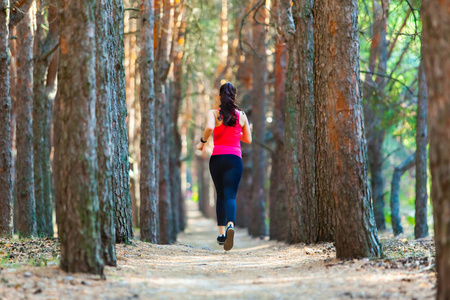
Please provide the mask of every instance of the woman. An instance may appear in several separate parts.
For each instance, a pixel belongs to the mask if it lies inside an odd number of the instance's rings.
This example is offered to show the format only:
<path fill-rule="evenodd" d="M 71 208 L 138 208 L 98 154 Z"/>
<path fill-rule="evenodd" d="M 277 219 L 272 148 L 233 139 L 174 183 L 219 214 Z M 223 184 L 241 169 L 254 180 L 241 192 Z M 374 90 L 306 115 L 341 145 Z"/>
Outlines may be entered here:
<path fill-rule="evenodd" d="M 217 197 L 216 210 L 219 233 L 216 241 L 227 251 L 233 248 L 234 231 L 236 212 L 236 196 L 243 169 L 242 156 L 240 141 L 250 144 L 252 140 L 248 120 L 245 114 L 236 104 L 236 89 L 229 81 L 220 87 L 220 108 L 216 110 L 210 110 L 207 114 L 207 125 L 201 138 L 196 147 L 202 151 L 206 142 L 213 132 L 214 143 L 214 147 L 212 155 L 210 159 L 210 171 L 216 190 Z"/>

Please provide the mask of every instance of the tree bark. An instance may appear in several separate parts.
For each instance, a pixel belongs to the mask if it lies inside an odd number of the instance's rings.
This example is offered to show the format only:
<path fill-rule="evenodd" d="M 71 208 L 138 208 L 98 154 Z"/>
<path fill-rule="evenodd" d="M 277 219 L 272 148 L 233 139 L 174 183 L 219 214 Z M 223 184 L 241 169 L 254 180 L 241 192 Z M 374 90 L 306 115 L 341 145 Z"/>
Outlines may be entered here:
<path fill-rule="evenodd" d="M 409 169 L 413 167 L 416 162 L 416 152 L 410 156 L 403 162 L 399 166 L 395 167 L 392 179 L 391 186 L 391 196 L 390 200 L 391 212 L 391 219 L 394 236 L 396 236 L 403 233 L 403 228 L 401 225 L 401 220 L 399 214 L 399 194 L 400 180 L 403 174 Z"/>
<path fill-rule="evenodd" d="M 12 236 L 12 226 L 13 200 L 12 164 L 11 141 L 11 108 L 9 63 L 10 65 L 9 46 L 9 39 L 10 39 L 8 27 L 9 19 L 9 0 L 1 0 L 0 3 L 0 87 L 0 173 L 0 203 L 0 237 L 8 237 Z"/>
<path fill-rule="evenodd" d="M 377 257 L 381 256 L 381 249 L 376 230 L 370 198 L 370 191 L 367 177 L 366 150 L 361 102 L 361 92 L 359 76 L 358 4 L 356 0 L 339 1 L 335 0 L 326 0 L 314 4 L 314 30 L 315 53 L 314 66 L 316 75 L 314 85 L 315 92 L 316 110 L 324 112 L 316 120 L 316 127 L 321 134 L 317 139 L 316 145 L 324 154 L 327 165 L 318 165 L 317 169 L 322 168 L 327 174 L 330 196 L 333 201 L 334 215 L 334 228 L 337 258 Z M 326 184 L 322 182 L 318 187 Z"/>
<path fill-rule="evenodd" d="M 173 203 L 176 203 L 177 211 L 177 231 L 184 231 L 186 224 L 184 197 L 181 188 L 181 152 L 182 148 L 181 137 L 178 124 L 178 119 L 180 112 L 180 107 L 182 99 L 182 84 L 183 76 L 182 67 L 184 51 L 185 29 L 185 18 L 184 5 L 178 8 L 180 16 L 180 22 L 176 36 L 174 34 L 173 65 L 173 73 L 174 83 L 173 81 L 171 108 L 170 110 L 171 114 L 172 131 L 171 135 L 173 138 L 173 149 L 170 151 L 171 155 L 171 168 L 170 172 L 171 176 L 172 195 Z"/>
<path fill-rule="evenodd" d="M 169 58 L 169 42 L 171 22 L 170 10 L 171 10 L 170 0 L 162 0 L 162 13 L 159 18 L 158 27 L 159 30 L 155 66 L 155 87 L 156 109 L 157 135 L 156 144 L 159 148 L 156 156 L 158 161 L 157 167 L 159 171 L 157 179 L 159 180 L 158 188 L 159 190 L 160 243 L 167 244 L 174 242 L 176 238 L 173 233 L 174 232 L 173 223 L 173 217 L 170 192 L 171 192 L 169 169 L 169 147 L 168 112 L 168 99 L 165 90 L 165 83 L 169 70 L 170 65 Z"/>
<path fill-rule="evenodd" d="M 52 207 L 51 194 L 46 191 L 48 187 L 44 185 L 50 180 L 46 177 L 50 175 L 49 164 L 50 157 L 47 148 L 49 147 L 47 138 L 49 126 L 48 125 L 48 110 L 49 94 L 46 82 L 46 76 L 49 65 L 53 56 L 52 51 L 54 51 L 58 41 L 56 21 L 57 11 L 56 6 L 49 6 L 48 11 L 48 19 L 49 31 L 46 35 L 43 28 L 45 25 L 45 6 L 41 0 L 37 0 L 36 23 L 37 23 L 33 49 L 34 55 L 33 84 L 33 129 L 34 181 L 37 227 L 37 235 L 53 237 Z"/>
<path fill-rule="evenodd" d="M 251 221 L 251 206 L 252 200 L 253 170 L 252 149 L 252 145 L 245 144 L 241 143 L 242 156 L 243 164 L 243 172 L 240 183 L 237 195 L 236 202 L 237 207 L 236 216 L 236 226 L 244 228 L 248 228 Z M 249 96 L 243 97 L 242 106 L 247 115 L 249 122 L 251 122 L 252 118 L 252 111 L 249 109 L 244 109 L 251 106 L 251 100 Z"/>
<path fill-rule="evenodd" d="M 114 43 L 113 51 L 115 59 L 115 63 L 114 67 L 115 73 L 114 79 L 115 87 L 115 104 L 113 108 L 113 123 L 114 161 L 113 182 L 114 186 L 115 220 L 116 243 L 129 243 L 133 236 L 131 199 L 130 190 L 129 167 L 128 139 L 127 130 L 127 112 L 125 88 L 124 48 L 124 42 L 123 38 L 124 32 L 124 13 L 123 0 L 114 0 L 112 4 L 113 6 L 113 21 Z"/>
<path fill-rule="evenodd" d="M 276 145 L 275 151 L 272 154 L 272 168 L 270 178 L 270 192 L 269 190 L 270 200 L 269 214 L 270 220 L 270 238 L 276 240 L 285 241 L 289 230 L 289 221 L 286 215 L 288 214 L 286 194 L 286 177 L 285 173 L 286 165 L 285 142 L 284 128 L 285 126 L 285 106 L 286 94 L 285 87 L 287 71 L 287 49 L 285 39 L 281 36 L 277 36 L 275 52 L 275 97 L 274 120 L 272 124 L 272 130 Z M 276 14 L 275 18 L 278 19 L 279 9 L 278 11 L 277 1 L 272 2 L 272 11 Z"/>
<path fill-rule="evenodd" d="M 20 38 L 17 41 L 17 49 L 18 51 L 17 60 L 17 141 L 16 187 L 16 204 L 18 208 L 17 231 L 20 236 L 32 236 L 36 235 L 36 210 L 34 194 L 33 159 L 33 126 L 32 122 L 33 100 L 33 39 L 34 35 L 30 12 L 27 12 L 26 15 L 17 26 L 17 34 Z"/>
<path fill-rule="evenodd" d="M 51 133 L 53 121 L 53 105 L 56 92 L 56 80 L 59 62 L 59 54 L 57 50 L 53 55 L 48 68 L 46 78 L 46 98 L 45 107 L 46 117 L 44 125 L 44 133 L 43 137 L 45 146 L 44 149 L 46 159 L 43 166 L 43 188 L 44 198 L 46 207 L 52 207 L 46 211 L 46 224 L 49 225 L 50 223 L 53 231 L 53 208 L 55 204 L 53 177 L 52 168 L 50 158 L 51 150 L 53 146 L 53 133 Z M 55 21 L 51 26 L 57 26 L 57 22 Z M 50 9 L 55 9 L 55 13 L 57 14 L 56 6 Z"/>
<path fill-rule="evenodd" d="M 112 6 L 110 2 L 106 0 L 101 0 L 97 4 L 95 10 L 96 63 L 96 102 L 95 106 L 96 122 L 97 156 L 98 172 L 97 176 L 98 186 L 98 195 L 100 214 L 101 254 L 105 264 L 111 266 L 116 266 L 115 243 L 114 204 L 113 195 L 113 163 L 114 147 L 112 137 L 112 114 L 111 103 L 113 90 L 114 86 L 111 84 L 114 74 L 112 68 L 114 61 L 114 56 L 111 55 L 108 48 L 112 41 L 111 40 L 110 32 L 113 25 L 112 14 Z"/>
<path fill-rule="evenodd" d="M 168 137 L 167 144 L 168 168 L 167 173 L 169 177 L 167 181 L 170 191 L 170 197 L 171 213 L 170 217 L 171 227 L 171 238 L 175 241 L 179 231 L 178 216 L 178 191 L 177 176 L 178 170 L 176 170 L 177 159 L 175 152 L 175 142 L 174 127 L 178 126 L 176 121 L 177 117 L 174 117 L 173 114 L 176 108 L 174 107 L 175 103 L 173 98 L 172 81 L 167 78 L 165 86 L 166 103 L 165 112 L 165 128 L 167 139 Z M 176 36 L 172 36 L 172 38 L 176 38 Z M 177 30 L 173 29 L 172 32 Z"/>
<path fill-rule="evenodd" d="M 265 26 L 266 10 L 264 6 L 266 1 L 263 1 L 260 7 L 256 10 L 255 19 L 252 30 L 253 36 L 253 45 L 255 52 L 253 58 L 253 81 L 252 104 L 252 123 L 253 133 L 255 141 L 252 144 L 252 151 L 253 171 L 251 209 L 252 214 L 248 229 L 249 234 L 256 237 L 261 237 L 267 235 L 265 207 L 265 184 L 266 162 L 265 149 L 257 143 L 265 143 L 266 124 L 265 126 L 266 100 L 267 72 L 265 37 L 266 39 Z M 259 2 L 254 0 L 254 4 Z"/>
<path fill-rule="evenodd" d="M 141 118 L 141 140 L 140 149 L 141 153 L 140 170 L 140 198 L 141 203 L 140 212 L 140 224 L 141 240 L 155 243 L 159 243 L 159 195 L 157 187 L 156 166 L 155 162 L 157 158 L 155 154 L 157 145 L 155 144 L 156 132 L 155 124 L 156 120 L 155 107 L 154 74 L 154 50 L 153 41 L 154 15 L 153 10 L 154 4 L 154 0 L 142 0 L 140 6 L 141 13 L 140 56 L 139 69 L 141 81 L 140 88 Z"/>
<path fill-rule="evenodd" d="M 327 210 L 320 211 L 319 201 L 326 201 L 325 197 L 316 199 L 315 192 L 315 135 L 314 128 L 315 124 L 313 63 L 314 51 L 314 37 L 312 7 L 314 2 L 310 0 L 294 1 L 293 12 L 293 19 L 296 30 L 291 47 L 291 54 L 290 69 L 292 81 L 286 111 L 286 117 L 290 124 L 287 131 L 288 157 L 288 172 L 289 208 L 291 223 L 291 228 L 288 242 L 293 243 L 303 242 L 312 243 L 317 241 L 319 232 L 319 217 L 324 220 L 323 226 L 327 224 L 326 219 L 331 216 Z"/>
<path fill-rule="evenodd" d="M 434 227 L 436 251 L 437 285 L 437 299 L 442 300 L 450 298 L 450 287 L 448 283 L 450 279 L 450 150 L 450 97 L 450 61 L 448 57 L 450 46 L 448 39 L 450 35 L 450 0 L 437 1 L 423 0 L 422 4 L 423 40 L 423 53 L 429 100 L 428 107 L 428 117 L 430 133 L 430 166 L 432 183 L 431 188 L 431 197 L 433 204 Z"/>
<path fill-rule="evenodd" d="M 13 1 L 9 1 L 11 6 L 10 14 L 9 27 L 10 30 L 18 24 L 27 14 L 33 2 L 33 0 L 21 0 L 23 1 L 11 0 Z"/>
<path fill-rule="evenodd" d="M 56 210 L 57 214 L 58 232 L 61 243 L 61 258 L 60 267 L 67 272 L 81 272 L 97 274 L 103 274 L 104 265 L 101 256 L 101 238 L 99 222 L 99 204 L 97 190 L 97 164 L 95 131 L 96 127 L 95 108 L 96 95 L 95 30 L 95 0 L 84 0 L 67 2 L 63 0 L 59 0 L 60 52 L 60 61 L 58 73 L 58 87 L 57 104 L 55 108 L 55 154 L 54 158 Z"/>
<path fill-rule="evenodd" d="M 419 81 L 419 85 L 417 109 L 416 132 L 416 166 L 415 164 L 416 172 L 416 189 L 415 212 L 415 239 L 426 237 L 428 236 L 427 213 L 427 203 L 428 199 L 427 182 L 427 143 L 428 145 L 427 136 L 427 121 L 426 117 L 427 113 L 427 105 L 428 99 L 426 81 L 423 60 L 422 58 L 418 71 Z"/>

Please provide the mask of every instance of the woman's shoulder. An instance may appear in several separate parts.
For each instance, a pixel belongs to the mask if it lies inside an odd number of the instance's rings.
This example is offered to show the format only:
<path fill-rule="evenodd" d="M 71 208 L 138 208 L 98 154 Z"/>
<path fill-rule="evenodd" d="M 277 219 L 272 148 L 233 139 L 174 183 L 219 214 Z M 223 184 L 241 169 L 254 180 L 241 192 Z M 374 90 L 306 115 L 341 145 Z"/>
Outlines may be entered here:
<path fill-rule="evenodd" d="M 236 110 L 240 117 L 242 117 L 246 118 L 246 115 L 244 111 L 242 110 Z"/>

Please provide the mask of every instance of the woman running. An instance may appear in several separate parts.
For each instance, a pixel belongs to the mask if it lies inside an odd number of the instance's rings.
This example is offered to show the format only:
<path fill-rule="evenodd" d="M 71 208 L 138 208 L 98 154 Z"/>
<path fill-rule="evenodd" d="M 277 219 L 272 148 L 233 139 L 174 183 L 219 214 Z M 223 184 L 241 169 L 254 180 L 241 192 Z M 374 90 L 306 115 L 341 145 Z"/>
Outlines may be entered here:
<path fill-rule="evenodd" d="M 217 195 L 216 212 L 219 231 L 219 235 L 217 241 L 219 245 L 224 245 L 224 250 L 228 251 L 233 248 L 234 231 L 236 212 L 236 195 L 243 170 L 242 155 L 240 141 L 250 144 L 252 140 L 248 120 L 245 114 L 236 104 L 236 89 L 229 81 L 220 87 L 220 108 L 216 110 L 210 110 L 207 115 L 207 125 L 201 138 L 197 145 L 197 149 L 202 151 L 206 142 L 213 132 L 214 146 L 209 166 L 211 175 L 215 186 Z"/>

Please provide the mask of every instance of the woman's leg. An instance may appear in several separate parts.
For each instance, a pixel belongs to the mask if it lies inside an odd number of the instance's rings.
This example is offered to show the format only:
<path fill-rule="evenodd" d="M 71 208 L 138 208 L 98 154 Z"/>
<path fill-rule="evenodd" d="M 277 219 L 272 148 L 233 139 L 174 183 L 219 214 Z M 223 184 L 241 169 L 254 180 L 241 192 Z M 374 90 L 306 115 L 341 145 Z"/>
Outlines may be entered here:
<path fill-rule="evenodd" d="M 217 198 L 216 207 L 216 211 L 217 221 L 219 228 L 219 234 L 225 234 L 226 216 L 226 203 L 224 199 L 223 171 L 223 167 L 222 160 L 220 156 L 211 156 L 210 161 L 210 172 L 215 186 Z"/>
<path fill-rule="evenodd" d="M 236 215 L 236 197 L 243 169 L 242 159 L 239 157 L 234 155 L 230 155 L 226 157 L 229 168 L 223 175 L 224 197 L 224 201 L 226 204 L 226 219 L 227 225 L 228 227 L 231 223 L 234 227 Z"/>

